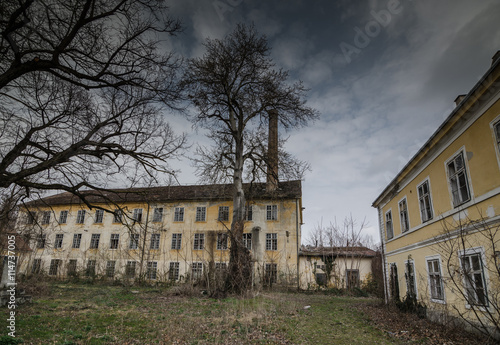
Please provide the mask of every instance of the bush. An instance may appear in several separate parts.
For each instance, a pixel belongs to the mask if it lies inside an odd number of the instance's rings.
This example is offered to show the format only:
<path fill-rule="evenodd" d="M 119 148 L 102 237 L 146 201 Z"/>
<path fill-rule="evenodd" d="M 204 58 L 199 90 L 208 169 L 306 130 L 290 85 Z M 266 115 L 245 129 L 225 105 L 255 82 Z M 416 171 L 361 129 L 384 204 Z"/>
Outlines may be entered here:
<path fill-rule="evenodd" d="M 425 318 L 426 316 L 426 311 L 427 307 L 423 304 L 419 302 L 414 294 L 408 294 L 402 299 L 404 300 L 399 300 L 399 299 L 395 302 L 398 309 L 406 313 L 413 313 L 417 315 L 417 316 L 421 318 Z"/>

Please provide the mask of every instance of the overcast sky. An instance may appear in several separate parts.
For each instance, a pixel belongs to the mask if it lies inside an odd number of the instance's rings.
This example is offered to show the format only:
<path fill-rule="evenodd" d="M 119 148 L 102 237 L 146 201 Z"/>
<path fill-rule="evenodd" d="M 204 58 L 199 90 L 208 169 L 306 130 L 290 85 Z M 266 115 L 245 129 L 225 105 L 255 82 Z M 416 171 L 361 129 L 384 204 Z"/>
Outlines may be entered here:
<path fill-rule="evenodd" d="M 232 31 L 239 22 L 254 23 L 258 31 L 267 36 L 277 66 L 289 70 L 292 80 L 301 80 L 309 87 L 308 103 L 322 114 L 320 120 L 306 128 L 282 134 L 290 137 L 286 148 L 299 159 L 309 161 L 313 169 L 303 181 L 303 202 L 304 210 L 303 244 L 311 230 L 321 224 L 325 226 L 336 219 L 340 222 L 351 213 L 360 223 L 365 217 L 368 224 L 366 232 L 379 241 L 377 211 L 371 207 L 373 201 L 451 112 L 457 95 L 468 92 L 490 66 L 492 56 L 500 47 L 500 2 L 496 0 L 400 0 L 353 0 L 275 0 L 170 0 L 171 15 L 182 20 L 184 32 L 170 42 L 172 49 L 189 58 L 203 54 L 202 44 L 207 37 L 220 38 Z M 194 143 L 207 141 L 200 134 L 192 133 L 189 123 L 178 116 L 170 120 L 177 130 L 190 132 L 190 141 Z M 178 179 L 181 184 L 198 183 L 188 162 L 173 162 L 173 167 L 183 169 Z"/>

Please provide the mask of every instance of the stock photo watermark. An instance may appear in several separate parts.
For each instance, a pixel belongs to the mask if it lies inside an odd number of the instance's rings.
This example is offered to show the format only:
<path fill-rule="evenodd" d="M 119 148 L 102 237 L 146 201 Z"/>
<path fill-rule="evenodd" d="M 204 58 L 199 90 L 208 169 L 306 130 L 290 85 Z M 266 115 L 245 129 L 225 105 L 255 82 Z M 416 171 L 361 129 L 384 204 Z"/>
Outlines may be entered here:
<path fill-rule="evenodd" d="M 8 336 L 16 338 L 16 284 L 16 265 L 17 261 L 16 250 L 16 240 L 15 235 L 10 235 L 7 237 L 8 243 L 7 259 L 8 275 L 8 280 L 6 284 L 8 301 L 7 302 L 8 313 L 7 324 Z"/>
<path fill-rule="evenodd" d="M 219 0 L 215 0 L 212 4 L 219 17 L 221 21 L 224 21 L 224 16 L 226 12 L 231 12 L 235 9 L 234 8 L 241 4 L 244 0 L 227 0 L 223 1 Z"/>
<path fill-rule="evenodd" d="M 378 11 L 373 10 L 369 13 L 373 19 L 366 23 L 363 28 L 358 27 L 354 27 L 355 34 L 353 38 L 352 44 L 347 43 L 343 40 L 340 44 L 340 48 L 347 63 L 349 63 L 353 60 L 353 56 L 359 55 L 363 49 L 367 47 L 371 42 L 375 38 L 382 32 L 382 29 L 387 27 L 395 16 L 402 13 L 403 9 L 403 6 L 400 0 L 389 0 L 387 4 L 386 9 L 382 9 Z M 405 0 L 409 2 L 413 0 Z"/>

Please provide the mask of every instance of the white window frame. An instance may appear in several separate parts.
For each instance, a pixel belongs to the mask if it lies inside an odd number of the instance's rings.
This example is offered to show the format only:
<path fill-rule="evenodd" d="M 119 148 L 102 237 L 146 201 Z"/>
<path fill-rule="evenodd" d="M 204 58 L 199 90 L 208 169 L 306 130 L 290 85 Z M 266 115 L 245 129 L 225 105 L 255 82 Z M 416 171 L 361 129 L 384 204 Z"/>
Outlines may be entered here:
<path fill-rule="evenodd" d="M 205 235 L 204 233 L 195 233 L 194 235 L 193 246 L 193 250 L 202 250 L 204 249 Z"/>
<path fill-rule="evenodd" d="M 278 237 L 277 233 L 266 233 L 266 241 L 265 250 L 268 251 L 277 251 L 278 249 Z"/>
<path fill-rule="evenodd" d="M 58 273 L 60 265 L 61 267 L 62 260 L 60 259 L 51 259 L 48 275 L 53 276 L 57 276 L 59 272 Z"/>
<path fill-rule="evenodd" d="M 57 234 L 55 235 L 54 248 L 57 249 L 61 249 L 63 244 L 64 234 Z"/>
<path fill-rule="evenodd" d="M 151 234 L 150 245 L 150 249 L 151 249 L 155 250 L 160 249 L 160 233 L 153 233 Z"/>
<path fill-rule="evenodd" d="M 138 249 L 139 245 L 140 234 L 130 234 L 129 249 Z"/>
<path fill-rule="evenodd" d="M 253 205 L 247 205 L 249 206 L 245 206 L 245 220 L 248 221 L 253 221 Z"/>
<path fill-rule="evenodd" d="M 91 234 L 91 238 L 90 247 L 88 248 L 93 249 L 97 249 L 99 248 L 100 238 L 100 234 Z"/>
<path fill-rule="evenodd" d="M 112 233 L 110 236 L 110 249 L 118 249 L 119 247 L 119 239 L 120 235 L 116 233 Z"/>
<path fill-rule="evenodd" d="M 175 207 L 174 214 L 174 222 L 183 222 L 184 220 L 184 207 Z"/>
<path fill-rule="evenodd" d="M 120 209 L 115 209 L 113 213 L 113 223 L 122 223 L 123 211 Z"/>
<path fill-rule="evenodd" d="M 37 240 L 36 247 L 38 249 L 44 249 L 46 244 L 46 234 L 41 234 L 37 236 Z"/>
<path fill-rule="evenodd" d="M 172 234 L 171 249 L 174 250 L 180 250 L 182 245 L 182 233 L 174 233 Z"/>
<path fill-rule="evenodd" d="M 192 262 L 191 267 L 191 279 L 194 280 L 198 280 L 202 278 L 203 278 L 203 263 L 201 262 Z"/>
<path fill-rule="evenodd" d="M 426 262 L 426 266 L 428 285 L 430 301 L 435 303 L 446 304 L 446 293 L 444 287 L 444 281 L 443 276 L 441 256 L 439 255 L 433 255 L 431 256 L 426 256 L 425 258 Z M 432 285 L 433 285 L 431 279 L 431 275 L 435 275 L 436 272 L 433 269 L 433 272 L 429 271 L 429 262 L 436 262 L 437 260 L 439 272 L 439 281 L 440 287 L 442 294 L 442 299 L 437 298 L 433 297 Z"/>
<path fill-rule="evenodd" d="M 137 266 L 136 261 L 127 261 L 125 269 L 125 276 L 128 278 L 135 278 L 136 274 L 136 268 Z"/>
<path fill-rule="evenodd" d="M 98 224 L 102 224 L 103 222 L 104 214 L 104 210 L 100 209 L 97 209 L 95 213 L 95 221 L 94 223 Z"/>
<path fill-rule="evenodd" d="M 249 250 L 252 250 L 252 233 L 243 233 L 243 243 L 245 247 Z"/>
<path fill-rule="evenodd" d="M 469 174 L 469 170 L 468 163 L 467 154 L 464 147 L 453 154 L 445 163 L 445 168 L 447 179 L 450 198 L 452 209 L 459 207 L 471 201 L 473 197 L 471 180 Z M 452 182 L 452 177 L 449 170 L 449 165 L 456 160 L 460 156 L 462 156 L 463 164 L 462 168 L 459 172 L 455 172 L 454 176 L 457 176 L 462 173 L 465 175 L 465 187 L 468 194 L 468 198 L 462 200 L 462 197 L 460 193 L 457 194 L 459 199 L 455 199 L 453 191 Z M 462 189 L 458 186 L 458 192 Z M 458 176 L 457 178 L 457 185 L 459 182 Z"/>
<path fill-rule="evenodd" d="M 408 263 L 410 264 L 413 271 L 413 281 L 415 292 L 414 290 L 416 299 L 418 299 L 418 293 L 417 278 L 417 274 L 415 266 L 415 263 L 413 259 L 407 260 L 409 259 L 407 259 L 404 261 L 405 273 L 406 291 L 409 292 L 409 287 L 410 287 L 408 278 L 409 276 L 408 267 Z"/>
<path fill-rule="evenodd" d="M 277 221 L 278 219 L 278 205 L 274 204 L 270 205 L 266 205 L 266 220 L 269 221 Z"/>
<path fill-rule="evenodd" d="M 148 263 L 147 261 L 147 266 L 146 279 L 152 280 L 156 280 L 157 278 L 157 273 L 158 263 L 155 261 L 149 261 Z"/>
<path fill-rule="evenodd" d="M 227 250 L 228 248 L 228 234 L 226 233 L 218 233 L 217 236 L 217 242 L 216 249 L 219 250 Z"/>
<path fill-rule="evenodd" d="M 198 222 L 205 222 L 206 220 L 206 207 L 204 206 L 199 206 L 196 208 L 196 212 L 195 221 Z"/>
<path fill-rule="evenodd" d="M 51 212 L 52 211 L 43 211 L 42 214 L 42 220 L 41 224 L 45 225 L 50 224 Z"/>
<path fill-rule="evenodd" d="M 74 249 L 79 249 L 81 245 L 82 234 L 74 234 L 73 238 L 72 247 Z"/>
<path fill-rule="evenodd" d="M 427 222 L 433 219 L 435 214 L 433 207 L 433 205 L 431 187 L 430 179 L 427 176 L 422 182 L 418 184 L 416 188 L 419 207 L 420 215 L 420 217 L 422 224 Z M 425 219 L 424 220 L 423 213 L 421 199 L 425 199 L 425 194 L 421 197 L 419 190 L 425 184 L 427 184 L 428 188 L 428 197 L 429 207 L 431 214 L 427 219 L 427 214 Z"/>
<path fill-rule="evenodd" d="M 399 217 L 400 219 L 401 233 L 405 233 L 409 231 L 411 227 L 410 222 L 408 204 L 407 198 L 405 195 L 398 203 Z M 404 202 L 405 208 L 405 215 L 404 215 L 400 205 Z M 406 217 L 406 224 L 404 221 Z"/>
<path fill-rule="evenodd" d="M 171 280 L 175 281 L 179 280 L 180 272 L 179 266 L 180 266 L 179 262 L 170 262 L 169 265 L 169 280 Z"/>
<path fill-rule="evenodd" d="M 229 210 L 230 210 L 229 206 L 219 206 L 218 213 L 218 220 L 226 222 L 229 221 Z"/>
<path fill-rule="evenodd" d="M 143 209 L 141 208 L 135 208 L 137 209 L 133 209 L 133 214 L 132 218 L 134 222 L 140 223 L 142 222 L 143 214 Z"/>
<path fill-rule="evenodd" d="M 114 278 L 115 274 L 116 262 L 115 260 L 108 260 L 106 264 L 106 277 L 109 278 Z"/>
<path fill-rule="evenodd" d="M 394 238 L 394 222 L 392 214 L 392 208 L 385 212 L 384 223 L 386 238 L 388 240 Z M 391 229 L 391 236 L 389 236 L 388 228 L 388 224 L 390 221 Z M 390 220 L 388 219 L 388 215 L 390 216 Z"/>
<path fill-rule="evenodd" d="M 268 283 L 274 284 L 277 283 L 278 270 L 277 269 L 277 265 L 278 264 L 270 262 L 272 263 L 265 263 L 265 268 L 264 272 L 265 278 L 265 282 Z"/>
<path fill-rule="evenodd" d="M 163 220 L 163 216 L 164 208 L 162 207 L 155 207 L 153 211 L 153 222 L 156 222 L 161 223 Z"/>
<path fill-rule="evenodd" d="M 86 210 L 78 210 L 77 213 L 76 224 L 84 224 L 85 220 L 86 212 Z"/>
<path fill-rule="evenodd" d="M 481 246 L 458 251 L 458 258 L 461 271 L 463 272 L 464 270 L 462 258 L 467 256 L 468 257 L 474 255 L 479 255 L 481 259 L 482 268 L 482 277 L 485 293 L 485 298 L 487 303 L 483 305 L 478 303 L 473 305 L 475 307 L 480 309 L 484 308 L 488 308 L 489 304 L 489 281 L 488 270 L 486 267 L 486 263 L 487 263 L 485 254 L 484 247 Z M 463 295 L 467 297 L 467 282 L 464 274 L 462 279 L 463 291 Z M 466 298 L 465 302 L 466 308 L 473 308 Z"/>
<path fill-rule="evenodd" d="M 67 222 L 69 211 L 67 210 L 62 210 L 61 212 L 60 210 L 59 220 L 59 224 L 66 224 Z"/>

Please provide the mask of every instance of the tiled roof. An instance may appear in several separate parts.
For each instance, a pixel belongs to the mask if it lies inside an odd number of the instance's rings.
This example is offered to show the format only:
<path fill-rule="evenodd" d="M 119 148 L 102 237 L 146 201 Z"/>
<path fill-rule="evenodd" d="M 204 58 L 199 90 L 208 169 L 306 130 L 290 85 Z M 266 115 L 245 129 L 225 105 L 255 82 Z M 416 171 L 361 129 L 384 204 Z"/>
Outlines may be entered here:
<path fill-rule="evenodd" d="M 214 184 L 208 185 L 170 186 L 140 188 L 116 189 L 101 192 L 99 191 L 85 191 L 81 192 L 89 203 L 112 202 L 118 203 L 131 202 L 160 202 L 218 200 L 232 200 L 233 196 L 233 188 L 232 184 Z M 248 200 L 277 199 L 293 199 L 301 197 L 301 181 L 288 181 L 286 182 L 280 182 L 277 190 L 272 192 L 267 192 L 265 183 L 244 184 L 245 196 Z M 55 205 L 78 204 L 82 203 L 78 197 L 68 192 L 65 192 L 28 203 L 27 205 L 48 206 Z"/>
<path fill-rule="evenodd" d="M 375 257 L 376 252 L 368 248 L 364 247 L 316 247 L 304 246 L 299 253 L 299 255 L 304 256 L 333 256 L 337 257 L 340 256 L 369 257 Z"/>

